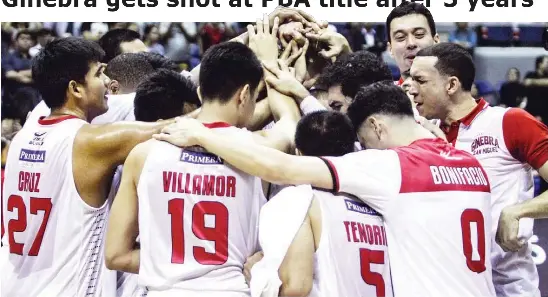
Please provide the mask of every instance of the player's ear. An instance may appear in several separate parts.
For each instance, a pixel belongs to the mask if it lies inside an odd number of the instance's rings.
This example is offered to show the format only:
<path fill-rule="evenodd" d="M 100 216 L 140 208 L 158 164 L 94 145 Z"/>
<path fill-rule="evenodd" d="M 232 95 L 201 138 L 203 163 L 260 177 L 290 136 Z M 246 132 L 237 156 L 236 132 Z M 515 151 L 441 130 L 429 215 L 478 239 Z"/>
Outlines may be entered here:
<path fill-rule="evenodd" d="M 196 91 L 199 99 L 201 103 L 202 101 L 203 103 L 201 91 L 200 87 L 197 87 Z"/>
<path fill-rule="evenodd" d="M 239 93 L 238 103 L 240 103 L 237 105 L 244 105 L 248 103 L 248 101 L 252 99 L 252 96 L 249 84 L 245 84 L 241 89 Z"/>
<path fill-rule="evenodd" d="M 380 124 L 378 120 L 374 117 L 370 117 L 367 119 L 369 127 L 372 129 L 379 140 L 381 139 L 381 131 L 382 129 Z"/>
<path fill-rule="evenodd" d="M 111 80 L 108 85 L 108 87 L 109 93 L 115 95 L 119 93 L 120 91 L 120 85 L 118 81 L 116 80 Z"/>
<path fill-rule="evenodd" d="M 392 47 L 390 42 L 387 42 L 387 48 L 389 53 L 391 57 L 395 57 L 394 56 L 392 52 Z"/>
<path fill-rule="evenodd" d="M 68 95 L 81 99 L 83 96 L 84 91 L 83 93 L 82 85 L 73 80 L 72 80 L 68 83 L 67 94 Z"/>
<path fill-rule="evenodd" d="M 451 96 L 452 95 L 453 95 L 461 88 L 461 84 L 458 78 L 454 76 L 450 76 L 452 77 L 449 77 L 447 85 L 447 94 Z"/>
<path fill-rule="evenodd" d="M 440 38 L 438 33 L 436 33 L 433 37 L 433 39 L 436 44 L 440 42 Z"/>

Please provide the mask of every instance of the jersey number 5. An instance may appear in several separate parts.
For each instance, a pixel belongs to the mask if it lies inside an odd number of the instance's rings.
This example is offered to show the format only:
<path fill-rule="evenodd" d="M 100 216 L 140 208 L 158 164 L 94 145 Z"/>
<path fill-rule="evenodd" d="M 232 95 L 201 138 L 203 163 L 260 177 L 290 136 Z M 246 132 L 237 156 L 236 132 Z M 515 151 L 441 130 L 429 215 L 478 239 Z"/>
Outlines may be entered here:
<path fill-rule="evenodd" d="M 463 251 L 468 268 L 472 271 L 480 274 L 486 270 L 485 261 L 486 246 L 485 237 L 485 226 L 483 214 L 477 209 L 465 209 L 461 215 L 462 240 L 463 244 Z M 477 240 L 477 249 L 478 255 L 474 261 L 473 257 L 472 230 L 471 223 L 475 223 L 477 230 L 476 234 Z"/>
<path fill-rule="evenodd" d="M 202 201 L 195 204 L 192 210 L 192 231 L 197 238 L 208 241 L 214 241 L 215 253 L 207 252 L 205 248 L 193 246 L 192 250 L 195 260 L 199 263 L 205 265 L 222 265 L 228 260 L 228 210 L 225 205 L 219 202 L 211 201 Z M 173 199 L 168 202 L 168 212 L 171 216 L 171 228 L 172 252 L 171 263 L 184 264 L 185 252 L 184 223 L 184 199 Z M 214 217 L 214 227 L 208 227 L 206 223 L 206 215 Z"/>
<path fill-rule="evenodd" d="M 23 255 L 23 250 L 24 244 L 15 241 L 15 233 L 24 232 L 27 228 L 27 208 L 22 197 L 18 195 L 10 195 L 7 202 L 7 211 L 12 212 L 17 211 L 17 218 L 9 220 L 8 225 L 8 236 L 10 253 L 14 254 Z M 28 256 L 37 256 L 39 253 L 41 245 L 47 225 L 52 207 L 51 198 L 42 198 L 30 197 L 30 214 L 37 215 L 39 211 L 43 211 L 43 216 L 42 221 L 35 238 L 28 252 Z"/>
<path fill-rule="evenodd" d="M 372 272 L 371 269 L 370 264 L 384 264 L 384 251 L 376 250 L 371 250 L 362 248 L 358 251 L 360 251 L 360 257 L 361 275 L 363 280 L 369 285 L 375 286 L 376 290 L 376 297 L 385 297 L 385 283 L 383 277 L 380 273 Z"/>

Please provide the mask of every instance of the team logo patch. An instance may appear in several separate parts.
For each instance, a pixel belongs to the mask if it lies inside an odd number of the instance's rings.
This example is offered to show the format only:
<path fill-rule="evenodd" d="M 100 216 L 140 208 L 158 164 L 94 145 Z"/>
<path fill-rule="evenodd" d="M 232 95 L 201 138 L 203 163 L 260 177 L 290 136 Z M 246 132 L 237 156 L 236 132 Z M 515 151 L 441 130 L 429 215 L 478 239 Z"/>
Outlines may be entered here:
<path fill-rule="evenodd" d="M 219 157 L 216 155 L 210 153 L 202 152 L 197 152 L 193 151 L 183 150 L 181 154 L 180 161 L 188 163 L 197 164 L 211 165 L 216 164 L 223 164 L 223 160 Z"/>
<path fill-rule="evenodd" d="M 486 135 L 481 135 L 476 137 L 476 139 L 472 142 L 471 147 L 471 151 L 473 155 L 478 155 L 485 154 L 494 153 L 498 152 L 499 148 L 499 142 L 497 138 L 492 136 Z"/>
<path fill-rule="evenodd" d="M 30 162 L 35 162 L 42 163 L 45 161 L 46 151 L 37 150 L 33 150 L 21 149 L 20 154 L 19 160 L 21 161 Z"/>
<path fill-rule="evenodd" d="M 378 213 L 373 209 L 367 205 L 353 200 L 344 199 L 347 210 L 370 215 L 380 216 L 380 214 Z"/>

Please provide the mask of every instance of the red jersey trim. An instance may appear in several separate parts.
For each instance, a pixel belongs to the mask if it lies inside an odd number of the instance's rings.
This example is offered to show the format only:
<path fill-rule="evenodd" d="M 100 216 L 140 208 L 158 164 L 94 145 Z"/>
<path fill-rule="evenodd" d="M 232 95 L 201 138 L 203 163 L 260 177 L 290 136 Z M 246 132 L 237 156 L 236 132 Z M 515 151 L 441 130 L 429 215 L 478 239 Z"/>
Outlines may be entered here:
<path fill-rule="evenodd" d="M 38 119 L 38 123 L 41 125 L 53 125 L 69 119 L 80 119 L 76 116 L 72 115 L 64 115 L 66 116 L 62 116 L 54 118 L 47 119 L 43 116 Z"/>
<path fill-rule="evenodd" d="M 404 80 L 401 76 L 400 78 L 397 82 L 397 86 L 401 86 L 403 84 Z"/>
<path fill-rule="evenodd" d="M 203 125 L 208 128 L 226 128 L 231 127 L 233 126 L 225 122 L 213 122 L 211 123 L 204 123 Z"/>
<path fill-rule="evenodd" d="M 339 192 L 340 188 L 340 183 L 338 174 L 336 168 L 332 162 L 326 158 L 320 157 L 321 160 L 324 161 L 324 162 L 328 168 L 331 174 L 333 186 L 333 192 L 335 193 Z"/>
<path fill-rule="evenodd" d="M 470 126 L 472 122 L 477 116 L 488 104 L 483 98 L 480 98 L 476 107 L 467 115 L 460 120 L 458 121 L 460 122 L 467 126 Z"/>
<path fill-rule="evenodd" d="M 445 134 L 448 142 L 455 145 L 460 127 L 461 123 L 467 126 L 470 126 L 472 122 L 478 115 L 478 114 L 488 106 L 488 103 L 482 98 L 476 103 L 478 103 L 470 113 L 461 119 L 448 125 L 443 122 L 440 124 L 440 128 Z"/>

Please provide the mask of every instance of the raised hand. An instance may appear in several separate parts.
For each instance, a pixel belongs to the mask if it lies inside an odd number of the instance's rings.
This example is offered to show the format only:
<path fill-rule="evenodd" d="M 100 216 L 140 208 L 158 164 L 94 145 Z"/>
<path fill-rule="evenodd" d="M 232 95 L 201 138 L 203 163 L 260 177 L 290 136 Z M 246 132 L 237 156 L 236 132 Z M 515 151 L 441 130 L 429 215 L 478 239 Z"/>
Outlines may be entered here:
<path fill-rule="evenodd" d="M 266 62 L 271 61 L 276 61 L 278 57 L 278 40 L 277 38 L 279 26 L 279 19 L 277 18 L 274 19 L 274 23 L 271 31 L 268 17 L 265 14 L 263 20 L 258 19 L 256 23 L 256 29 L 251 25 L 247 26 L 249 37 L 249 42 L 248 46 L 252 49 L 259 59 Z"/>

